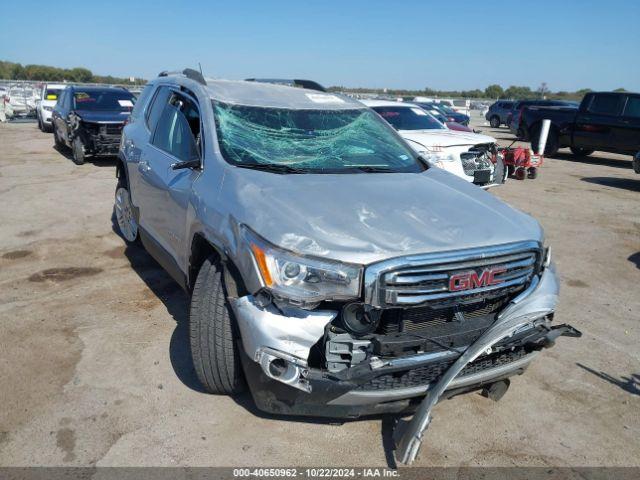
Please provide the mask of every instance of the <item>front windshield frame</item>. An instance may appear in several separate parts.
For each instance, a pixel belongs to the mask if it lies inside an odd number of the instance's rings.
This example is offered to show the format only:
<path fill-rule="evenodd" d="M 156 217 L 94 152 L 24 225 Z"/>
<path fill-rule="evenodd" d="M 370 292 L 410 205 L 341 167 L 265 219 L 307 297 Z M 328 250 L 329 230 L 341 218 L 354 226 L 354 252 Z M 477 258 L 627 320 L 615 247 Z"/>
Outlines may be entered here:
<path fill-rule="evenodd" d="M 116 89 L 110 90 L 84 89 L 75 89 L 72 94 L 73 109 L 77 110 L 96 111 L 109 111 L 130 112 L 135 104 L 136 100 L 135 96 L 127 90 L 120 90 Z M 99 98 L 94 102 L 86 102 L 82 101 L 78 102 L 78 95 L 85 95 L 92 99 Z M 104 95 L 111 97 L 118 104 L 111 103 L 107 104 L 101 103 Z M 119 101 L 129 101 L 131 106 L 122 105 Z"/>
<path fill-rule="evenodd" d="M 419 173 L 429 168 L 394 129 L 369 108 L 357 107 L 346 109 L 300 109 L 239 105 L 212 100 L 218 149 L 224 161 L 231 165 L 239 167 L 294 173 L 318 173 L 322 174 L 339 173 Z"/>

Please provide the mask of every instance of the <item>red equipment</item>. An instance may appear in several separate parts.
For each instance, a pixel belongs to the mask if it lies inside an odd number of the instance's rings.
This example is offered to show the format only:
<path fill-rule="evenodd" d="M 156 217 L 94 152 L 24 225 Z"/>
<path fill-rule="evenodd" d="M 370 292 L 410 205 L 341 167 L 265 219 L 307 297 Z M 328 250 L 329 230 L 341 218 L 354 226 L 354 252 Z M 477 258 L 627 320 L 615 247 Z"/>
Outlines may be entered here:
<path fill-rule="evenodd" d="M 529 147 L 514 147 L 509 146 L 501 150 L 505 165 L 507 166 L 509 176 L 515 176 L 516 179 L 523 180 L 526 178 L 535 179 L 538 173 L 538 169 L 543 163 L 543 156 L 535 154 Z"/>

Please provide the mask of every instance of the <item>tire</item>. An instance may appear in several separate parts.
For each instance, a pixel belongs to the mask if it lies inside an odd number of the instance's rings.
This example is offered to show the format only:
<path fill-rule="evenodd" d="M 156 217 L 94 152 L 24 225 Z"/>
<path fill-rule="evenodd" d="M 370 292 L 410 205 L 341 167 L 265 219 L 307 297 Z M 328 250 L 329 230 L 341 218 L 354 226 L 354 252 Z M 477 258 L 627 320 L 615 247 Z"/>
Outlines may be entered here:
<path fill-rule="evenodd" d="M 527 176 L 529 179 L 533 179 L 537 178 L 538 174 L 538 169 L 535 167 L 530 167 L 527 172 Z"/>
<path fill-rule="evenodd" d="M 38 127 L 40 131 L 45 132 L 45 129 L 44 124 L 40 116 L 38 115 L 37 117 Z"/>
<path fill-rule="evenodd" d="M 490 118 L 490 126 L 493 128 L 499 128 L 501 124 L 500 119 L 497 115 L 495 115 Z"/>
<path fill-rule="evenodd" d="M 128 183 L 124 177 L 118 179 L 115 193 L 114 210 L 116 221 L 120 234 L 127 243 L 131 244 L 136 242 L 139 238 L 138 227 L 138 223 L 131 200 Z"/>
<path fill-rule="evenodd" d="M 242 392 L 245 388 L 245 384 L 240 361 L 237 343 L 239 336 L 233 314 L 227 301 L 222 272 L 211 256 L 203 264 L 197 276 L 192 295 L 189 321 L 191 353 L 197 377 L 209 393 L 230 395 Z"/>
<path fill-rule="evenodd" d="M 636 174 L 640 174 L 640 152 L 633 158 L 632 163 L 632 165 L 633 169 Z"/>
<path fill-rule="evenodd" d="M 548 134 L 547 141 L 544 151 L 544 156 L 551 157 L 556 155 L 559 149 L 559 137 L 557 131 L 552 127 L 551 127 Z M 539 124 L 534 130 L 531 136 L 531 148 L 535 154 L 538 154 L 538 144 L 541 132 L 541 127 Z"/>
<path fill-rule="evenodd" d="M 54 146 L 59 150 L 63 150 L 66 146 L 60 139 L 57 129 L 54 125 L 53 129 L 54 141 Z"/>
<path fill-rule="evenodd" d="M 72 146 L 73 162 L 77 165 L 81 165 L 85 163 L 86 155 L 84 149 L 84 145 L 79 137 L 75 137 L 72 142 Z"/>
<path fill-rule="evenodd" d="M 591 155 L 595 150 L 579 148 L 580 147 L 570 147 L 571 152 L 576 156 L 582 157 Z"/>
<path fill-rule="evenodd" d="M 521 167 L 520 167 L 516 169 L 515 174 L 515 178 L 518 180 L 525 180 L 526 176 L 527 178 L 527 173 L 525 168 Z"/>
<path fill-rule="evenodd" d="M 516 167 L 512 165 L 508 165 L 507 168 L 508 177 L 509 176 L 513 176 L 515 173 Z"/>

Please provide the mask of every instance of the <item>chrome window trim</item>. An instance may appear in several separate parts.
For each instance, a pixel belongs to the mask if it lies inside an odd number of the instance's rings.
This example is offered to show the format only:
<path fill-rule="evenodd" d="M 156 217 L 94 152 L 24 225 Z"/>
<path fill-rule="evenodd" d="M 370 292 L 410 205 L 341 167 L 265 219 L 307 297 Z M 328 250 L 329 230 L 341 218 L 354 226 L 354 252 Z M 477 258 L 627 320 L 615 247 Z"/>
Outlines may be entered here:
<path fill-rule="evenodd" d="M 369 265 L 365 269 L 363 283 L 364 303 L 379 308 L 386 306 L 384 292 L 380 287 L 379 280 L 382 275 L 391 271 L 408 268 L 413 268 L 446 263 L 456 263 L 487 259 L 504 255 L 512 254 L 527 250 L 536 250 L 541 252 L 543 247 L 539 241 L 523 241 L 485 247 L 403 256 L 389 259 Z M 461 295 L 467 295 L 477 293 L 481 293 L 480 289 L 452 292 Z"/>

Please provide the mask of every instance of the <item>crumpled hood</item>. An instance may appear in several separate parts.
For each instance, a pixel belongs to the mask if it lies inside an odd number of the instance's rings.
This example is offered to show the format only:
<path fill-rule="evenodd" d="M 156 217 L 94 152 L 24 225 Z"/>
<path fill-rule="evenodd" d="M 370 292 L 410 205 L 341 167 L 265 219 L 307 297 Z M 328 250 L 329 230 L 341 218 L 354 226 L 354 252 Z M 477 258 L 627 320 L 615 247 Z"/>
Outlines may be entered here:
<path fill-rule="evenodd" d="M 82 120 L 86 122 L 97 123 L 123 123 L 127 119 L 131 112 L 109 111 L 97 111 L 79 110 L 75 110 L 75 112 Z"/>
<path fill-rule="evenodd" d="M 227 200 L 229 212 L 237 222 L 245 224 L 257 233 L 274 244 L 296 252 L 354 263 L 366 264 L 397 256 L 487 246 L 527 240 L 543 241 L 542 229 L 535 219 L 514 209 L 487 192 L 440 169 L 432 168 L 421 174 L 297 174 L 283 175 L 230 167 L 222 186 L 223 192 L 218 198 Z"/>
<path fill-rule="evenodd" d="M 410 145 L 416 149 L 414 142 L 416 142 L 427 147 L 473 146 L 474 145 L 488 143 L 496 143 L 496 139 L 490 136 L 468 132 L 445 130 L 400 130 L 398 133 L 404 138 L 410 140 Z"/>

